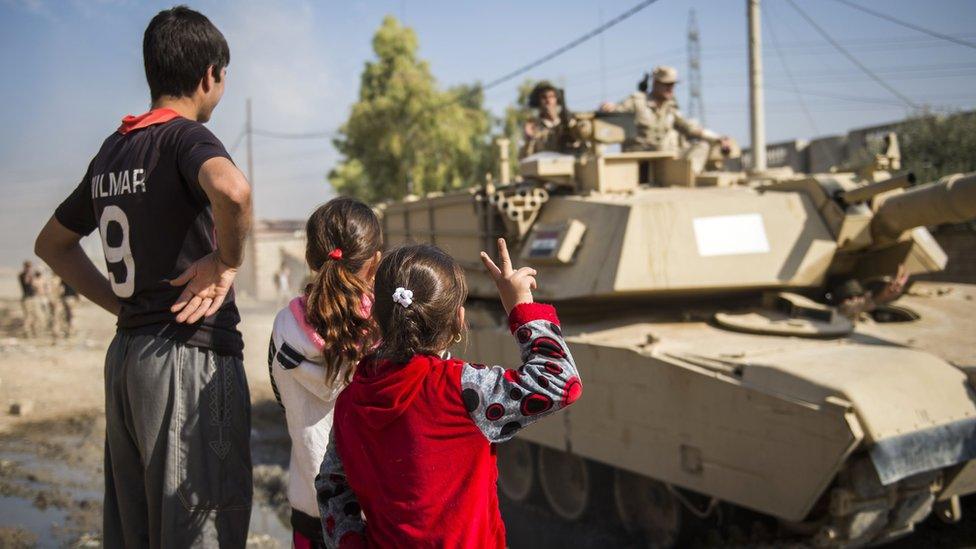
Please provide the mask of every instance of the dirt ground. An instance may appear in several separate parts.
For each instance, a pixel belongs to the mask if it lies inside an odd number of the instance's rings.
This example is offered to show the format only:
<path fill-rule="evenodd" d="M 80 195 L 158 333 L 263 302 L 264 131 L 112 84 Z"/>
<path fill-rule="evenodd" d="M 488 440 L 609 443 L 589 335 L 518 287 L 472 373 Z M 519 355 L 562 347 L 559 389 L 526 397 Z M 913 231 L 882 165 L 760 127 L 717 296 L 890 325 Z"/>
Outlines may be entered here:
<path fill-rule="evenodd" d="M 102 485 L 103 481 L 104 407 L 103 369 L 105 350 L 115 331 L 112 316 L 87 302 L 76 308 L 75 333 L 66 340 L 47 335 L 33 341 L 21 337 L 21 303 L 8 292 L 0 300 L 0 547 L 100 547 Z M 271 307 L 242 305 L 246 345 L 245 362 L 253 403 L 252 440 L 257 504 L 252 520 L 249 547 L 289 547 L 291 537 L 286 523 L 288 509 L 285 493 L 289 443 L 283 417 L 267 381 L 266 348 L 274 313 Z M 10 412 L 15 404 L 28 409 L 22 416 Z"/>
<path fill-rule="evenodd" d="M 77 308 L 76 333 L 66 341 L 49 337 L 29 341 L 21 337 L 20 305 L 13 288 L 0 283 L 0 547 L 100 547 L 104 431 L 102 370 L 105 350 L 114 332 L 113 318 L 92 305 L 86 303 Z M 273 318 L 273 307 L 241 303 L 246 348 L 245 361 L 253 404 L 252 444 L 255 469 L 255 505 L 248 547 L 286 547 L 290 545 L 285 494 L 289 444 L 281 410 L 275 402 L 267 379 L 266 346 Z M 631 541 L 606 532 L 602 523 L 563 524 L 540 505 L 517 508 L 503 500 L 503 508 L 512 547 L 632 547 Z M 895 544 L 899 547 L 976 547 L 976 506 L 971 498 L 963 503 L 967 512 L 964 524 L 951 529 L 934 521 L 923 523 L 916 534 Z M 15 403 L 29 408 L 24 416 L 9 413 Z M 695 546 L 726 545 L 720 541 Z"/>

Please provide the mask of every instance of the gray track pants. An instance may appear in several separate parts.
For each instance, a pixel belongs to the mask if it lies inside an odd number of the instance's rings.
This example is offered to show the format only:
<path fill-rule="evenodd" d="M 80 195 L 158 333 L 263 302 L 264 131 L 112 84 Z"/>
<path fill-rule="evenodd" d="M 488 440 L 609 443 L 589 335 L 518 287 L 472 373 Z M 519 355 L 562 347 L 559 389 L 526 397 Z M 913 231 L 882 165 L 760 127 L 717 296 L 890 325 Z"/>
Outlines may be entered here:
<path fill-rule="evenodd" d="M 250 447 L 250 399 L 242 360 L 150 335 L 132 335 L 120 330 L 108 350 L 105 368 L 106 417 L 105 486 L 103 529 L 104 546 L 134 548 L 245 547 L 252 499 L 252 477 Z"/>

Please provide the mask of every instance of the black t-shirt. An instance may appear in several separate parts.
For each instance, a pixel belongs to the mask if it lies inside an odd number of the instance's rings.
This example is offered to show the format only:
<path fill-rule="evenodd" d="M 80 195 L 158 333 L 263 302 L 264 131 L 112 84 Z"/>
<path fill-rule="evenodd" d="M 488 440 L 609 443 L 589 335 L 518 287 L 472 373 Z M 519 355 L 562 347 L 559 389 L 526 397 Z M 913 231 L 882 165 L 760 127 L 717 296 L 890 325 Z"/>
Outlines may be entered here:
<path fill-rule="evenodd" d="M 215 250 L 216 244 L 214 221 L 209 201 L 197 179 L 203 162 L 215 157 L 230 158 L 220 141 L 201 123 L 178 117 L 171 121 L 109 136 L 91 163 L 81 183 L 56 210 L 55 217 L 65 227 L 82 236 L 99 229 L 112 289 L 122 302 L 117 327 L 134 333 L 149 333 L 181 341 L 193 346 L 211 349 L 220 354 L 241 356 L 243 348 L 242 336 L 237 328 L 240 318 L 232 290 L 217 313 L 192 325 L 178 324 L 170 309 L 184 288 L 171 286 L 167 281 L 177 277 L 193 262 Z"/>

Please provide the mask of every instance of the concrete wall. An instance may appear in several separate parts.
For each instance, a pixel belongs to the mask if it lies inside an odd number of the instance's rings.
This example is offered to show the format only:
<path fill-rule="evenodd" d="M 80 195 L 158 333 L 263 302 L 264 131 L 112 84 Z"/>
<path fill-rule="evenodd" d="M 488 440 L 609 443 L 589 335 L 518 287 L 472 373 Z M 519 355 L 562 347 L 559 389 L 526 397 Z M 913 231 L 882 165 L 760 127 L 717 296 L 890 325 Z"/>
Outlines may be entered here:
<path fill-rule="evenodd" d="M 831 167 L 836 166 L 843 162 L 847 156 L 847 140 L 846 136 L 839 136 L 828 136 L 812 140 L 807 147 L 807 164 L 809 173 L 826 173 L 830 171 Z"/>
<path fill-rule="evenodd" d="M 898 128 L 901 123 L 890 123 L 860 129 L 852 130 L 847 134 L 847 148 L 849 153 L 862 150 L 866 150 L 871 154 L 883 154 L 885 147 L 884 138 L 891 132 L 897 132 Z"/>
<path fill-rule="evenodd" d="M 825 173 L 830 171 L 831 167 L 838 166 L 854 158 L 861 150 L 871 155 L 884 153 L 884 137 L 890 132 L 897 132 L 903 121 L 899 121 L 851 130 L 845 135 L 827 136 L 814 139 L 809 142 L 798 140 L 767 144 L 767 159 L 769 167 L 790 166 L 796 171 L 808 173 Z M 744 148 L 741 165 L 747 169 L 751 164 L 751 156 L 748 148 Z M 729 169 L 736 170 L 740 166 L 730 163 Z M 965 114 L 976 114 L 975 110 Z"/>
<path fill-rule="evenodd" d="M 767 166 L 772 168 L 789 167 L 798 172 L 805 172 L 808 170 L 807 163 L 806 150 L 808 145 L 806 141 L 800 140 L 791 140 L 767 145 Z M 742 164 L 745 169 L 751 168 L 752 164 L 752 156 L 750 151 L 744 150 L 742 156 Z"/>

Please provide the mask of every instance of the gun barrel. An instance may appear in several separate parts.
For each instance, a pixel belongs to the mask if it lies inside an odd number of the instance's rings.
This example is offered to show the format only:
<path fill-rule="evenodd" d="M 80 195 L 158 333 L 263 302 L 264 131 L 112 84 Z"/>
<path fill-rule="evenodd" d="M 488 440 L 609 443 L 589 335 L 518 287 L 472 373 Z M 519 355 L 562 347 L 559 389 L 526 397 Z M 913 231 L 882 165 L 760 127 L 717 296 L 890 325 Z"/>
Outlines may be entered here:
<path fill-rule="evenodd" d="M 876 242 L 883 242 L 897 239 L 904 231 L 915 227 L 967 221 L 976 218 L 976 172 L 968 174 L 959 174 L 946 177 L 934 183 L 918 187 L 886 199 L 877 210 L 871 224 L 872 234 Z"/>
<path fill-rule="evenodd" d="M 886 192 L 899 188 L 907 187 L 915 184 L 916 178 L 912 172 L 903 173 L 886 180 L 868 184 L 842 193 L 841 198 L 845 204 L 853 204 L 868 200 L 877 195 Z"/>

